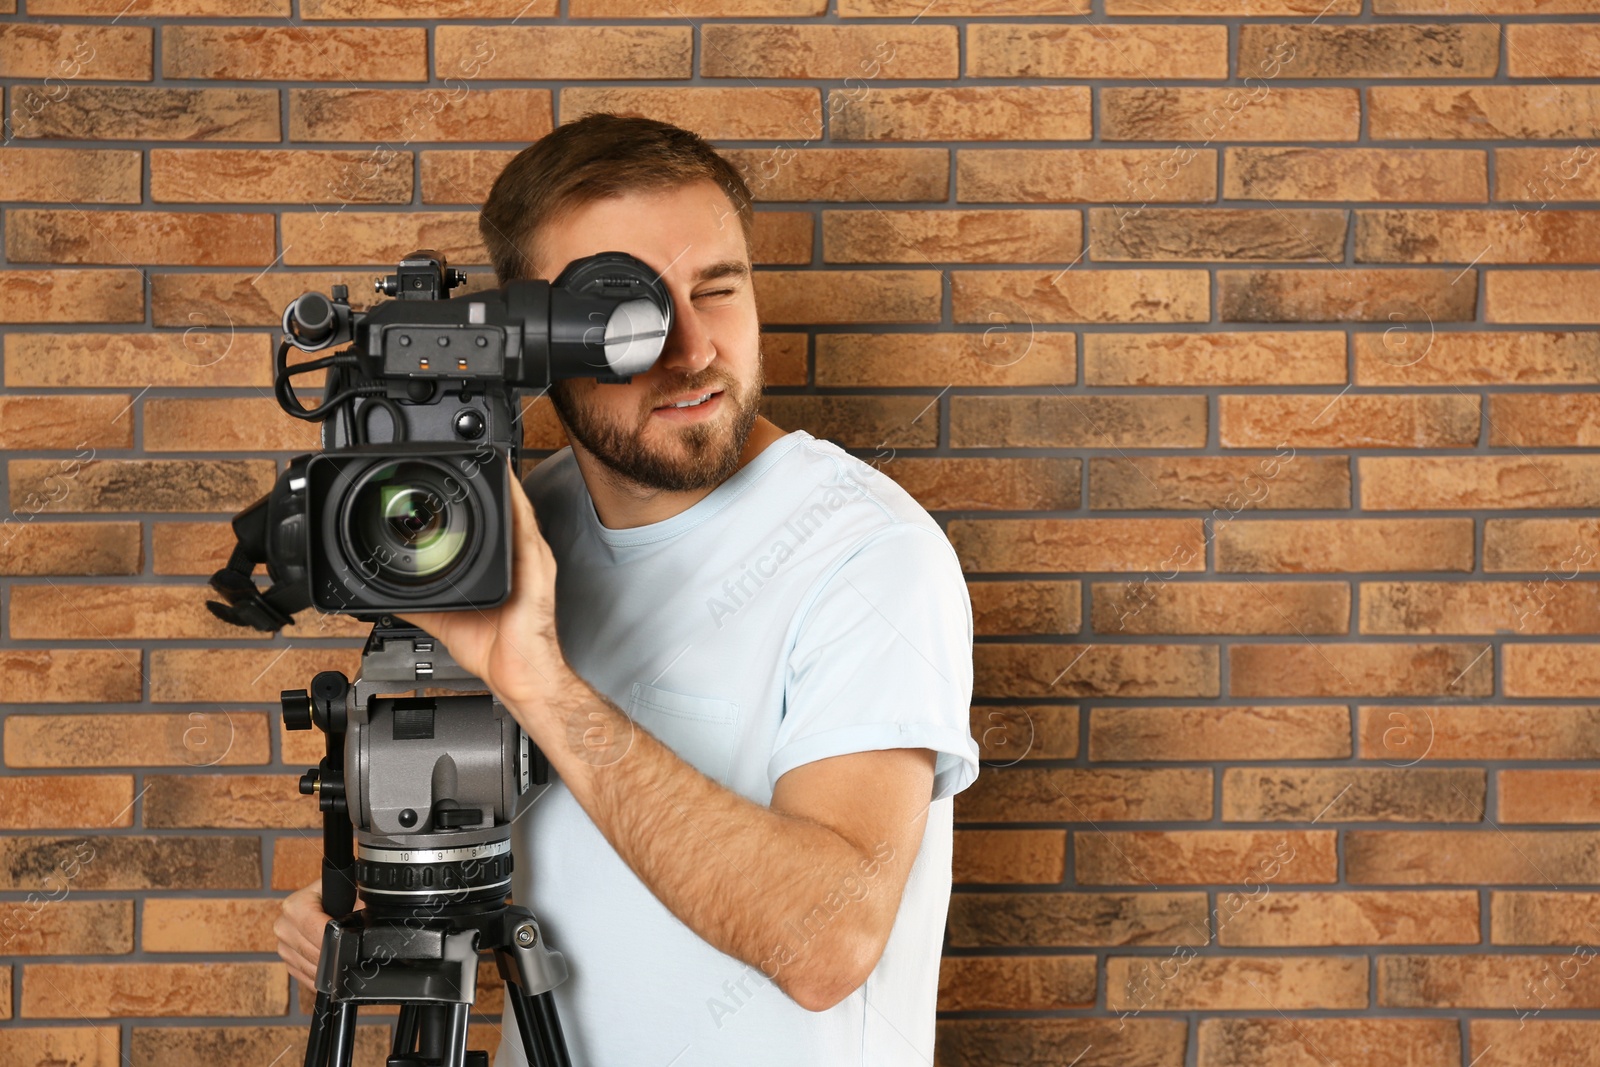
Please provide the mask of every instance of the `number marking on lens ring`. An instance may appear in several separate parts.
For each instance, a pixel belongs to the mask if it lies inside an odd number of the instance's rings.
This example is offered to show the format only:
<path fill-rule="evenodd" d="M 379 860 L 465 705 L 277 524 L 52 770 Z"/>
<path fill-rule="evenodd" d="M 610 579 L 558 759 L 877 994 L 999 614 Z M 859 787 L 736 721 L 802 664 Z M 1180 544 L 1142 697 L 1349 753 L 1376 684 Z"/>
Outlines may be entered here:
<path fill-rule="evenodd" d="M 487 844 L 447 849 L 425 850 L 392 850 L 369 846 L 355 845 L 355 857 L 369 862 L 426 864 L 485 858 L 509 853 L 511 849 L 509 839 Z"/>

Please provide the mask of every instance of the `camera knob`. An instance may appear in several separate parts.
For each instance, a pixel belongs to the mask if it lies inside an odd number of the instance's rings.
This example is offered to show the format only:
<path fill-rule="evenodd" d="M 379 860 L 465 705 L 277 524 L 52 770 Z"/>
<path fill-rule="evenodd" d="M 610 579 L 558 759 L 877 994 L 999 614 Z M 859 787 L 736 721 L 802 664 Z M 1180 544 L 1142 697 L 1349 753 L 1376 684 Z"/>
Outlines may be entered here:
<path fill-rule="evenodd" d="M 469 408 L 456 412 L 453 421 L 453 428 L 456 435 L 465 440 L 474 440 L 482 436 L 485 430 L 485 421 L 483 416 L 479 411 Z"/>
<path fill-rule="evenodd" d="M 289 730 L 309 730 L 314 726 L 310 693 L 304 689 L 281 691 L 280 697 L 284 727 Z"/>

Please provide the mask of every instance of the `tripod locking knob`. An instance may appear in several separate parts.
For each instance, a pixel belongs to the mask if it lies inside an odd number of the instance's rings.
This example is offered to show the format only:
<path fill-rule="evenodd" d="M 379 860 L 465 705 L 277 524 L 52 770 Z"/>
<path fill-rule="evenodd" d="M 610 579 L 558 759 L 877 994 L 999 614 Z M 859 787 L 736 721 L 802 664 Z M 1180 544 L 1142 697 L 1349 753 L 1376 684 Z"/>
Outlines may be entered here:
<path fill-rule="evenodd" d="M 284 725 L 287 730 L 309 730 L 314 726 L 310 693 L 304 689 L 282 691 L 280 696 Z"/>

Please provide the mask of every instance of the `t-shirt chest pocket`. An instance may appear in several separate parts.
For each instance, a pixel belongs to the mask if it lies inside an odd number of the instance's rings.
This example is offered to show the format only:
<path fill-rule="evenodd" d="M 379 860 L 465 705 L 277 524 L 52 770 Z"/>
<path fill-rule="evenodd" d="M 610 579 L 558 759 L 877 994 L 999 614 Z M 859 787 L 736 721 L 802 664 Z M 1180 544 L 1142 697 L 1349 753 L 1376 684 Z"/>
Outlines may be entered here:
<path fill-rule="evenodd" d="M 629 715 L 641 726 L 664 743 L 686 762 L 721 784 L 727 785 L 739 727 L 739 706 L 723 699 L 690 696 L 635 682 L 630 691 Z"/>

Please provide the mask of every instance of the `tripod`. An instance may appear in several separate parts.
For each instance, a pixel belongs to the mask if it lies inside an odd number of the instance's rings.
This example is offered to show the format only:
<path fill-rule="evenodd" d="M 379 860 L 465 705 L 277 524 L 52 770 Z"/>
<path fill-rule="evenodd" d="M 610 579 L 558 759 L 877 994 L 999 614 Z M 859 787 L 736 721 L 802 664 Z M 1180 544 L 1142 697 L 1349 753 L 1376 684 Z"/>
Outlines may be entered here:
<path fill-rule="evenodd" d="M 423 631 L 382 619 L 369 636 L 354 686 L 340 672 L 319 672 L 309 689 L 281 693 L 285 728 L 324 730 L 327 756 L 301 778 L 300 792 L 318 796 L 324 819 L 323 908 L 333 918 L 324 929 L 305 1067 L 351 1067 L 359 1005 L 400 1004 L 387 1067 L 489 1067 L 489 1052 L 467 1049 L 467 1020 L 476 996 L 479 953 L 492 950 L 530 1067 L 571 1067 L 551 990 L 568 977 L 564 956 L 548 947 L 531 912 L 506 901 L 512 867 L 509 814 L 516 796 L 547 779 L 548 765 L 507 713 L 491 696 L 381 697 L 376 693 L 431 684 L 463 690 L 481 682 L 464 672 Z M 353 911 L 358 888 L 368 907 Z"/>

